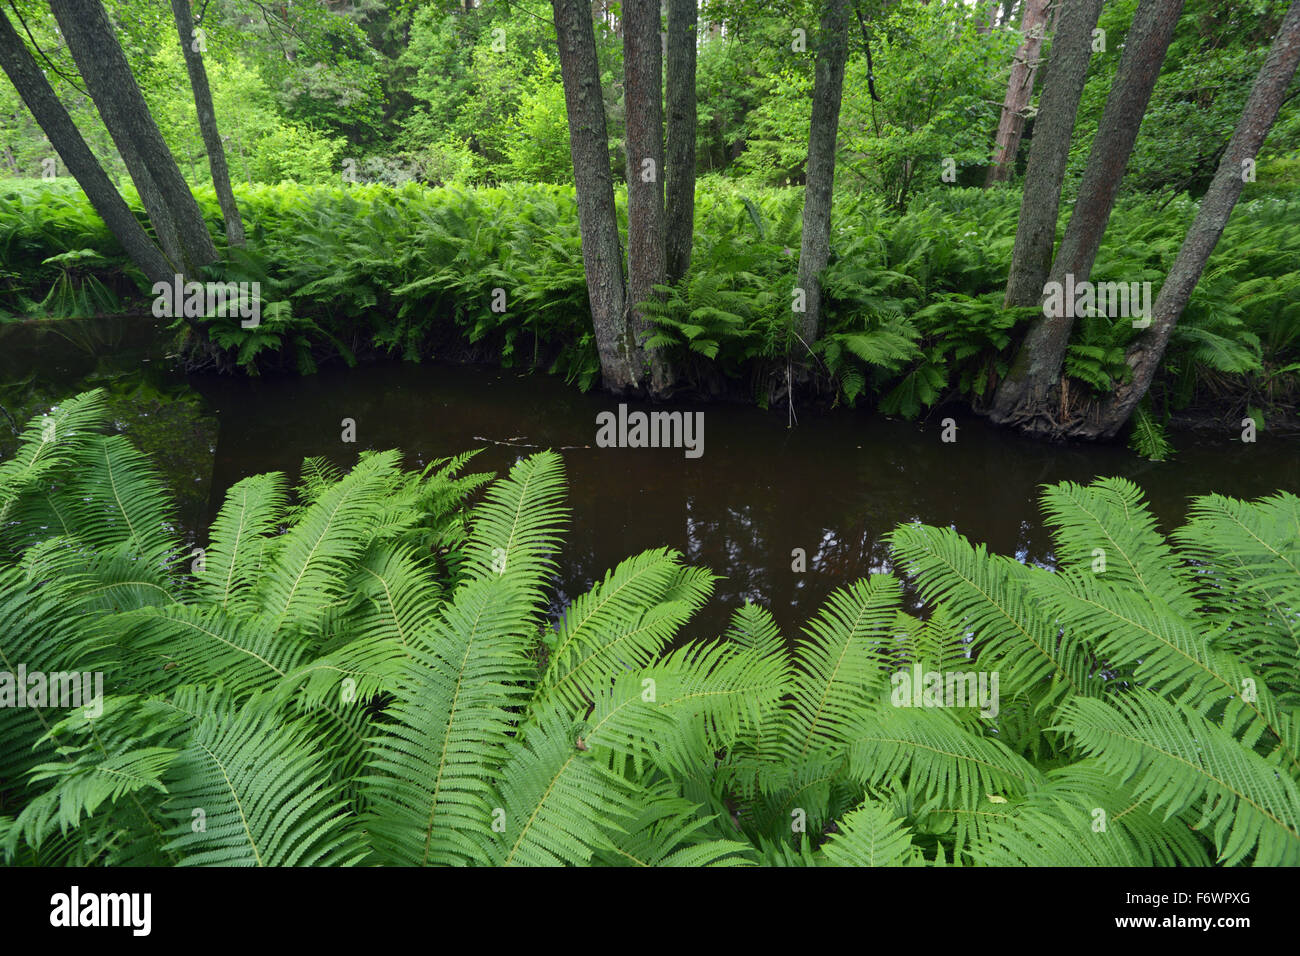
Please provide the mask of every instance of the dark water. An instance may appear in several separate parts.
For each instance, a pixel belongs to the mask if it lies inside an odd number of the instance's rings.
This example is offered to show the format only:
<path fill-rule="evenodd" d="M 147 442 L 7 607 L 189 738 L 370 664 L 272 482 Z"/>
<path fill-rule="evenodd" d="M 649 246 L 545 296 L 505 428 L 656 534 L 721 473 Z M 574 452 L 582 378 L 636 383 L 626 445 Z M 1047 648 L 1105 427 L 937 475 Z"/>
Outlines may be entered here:
<path fill-rule="evenodd" d="M 704 412 L 704 455 L 688 460 L 681 449 L 596 448 L 596 415 L 618 407 L 608 395 L 579 393 L 553 377 L 488 368 L 394 363 L 287 378 L 167 377 L 155 387 L 187 402 L 212 424 L 208 433 L 183 415 L 156 434 L 165 409 L 151 407 L 152 422 L 124 417 L 124 432 L 152 432 L 151 445 L 171 448 L 170 483 L 206 494 L 181 517 L 193 531 L 207 526 L 230 485 L 250 473 L 279 469 L 295 477 L 303 457 L 322 456 L 347 467 L 362 449 L 400 448 L 411 467 L 473 448 L 484 448 L 470 468 L 504 473 L 517 458 L 549 446 L 564 455 L 572 517 L 557 581 L 556 609 L 586 589 L 621 559 L 646 548 L 669 547 L 720 575 L 712 603 L 693 621 L 692 636 L 707 636 L 724 628 L 731 610 L 747 598 L 767 605 L 790 637 L 832 590 L 860 576 L 892 568 L 883 536 L 901 521 L 954 526 L 969 538 L 1027 562 L 1052 563 L 1051 542 L 1041 522 L 1035 493 L 1043 483 L 1121 474 L 1141 484 L 1166 531 L 1182 521 L 1189 496 L 1215 491 L 1248 499 L 1283 489 L 1300 492 L 1300 440 L 1261 433 L 1256 444 L 1242 444 L 1239 434 L 1173 433 L 1176 457 L 1161 464 L 1141 460 L 1122 446 L 1058 446 L 1029 441 L 955 411 L 941 410 L 922 423 L 887 420 L 867 411 L 804 412 L 796 428 L 787 428 L 785 413 L 738 406 L 666 406 Z M 116 390 L 127 393 L 145 371 L 138 365 L 113 371 Z M 957 442 L 941 442 L 942 417 L 957 418 Z M 343 418 L 356 420 L 356 444 L 341 441 Z M 792 571 L 792 550 L 806 550 L 807 572 Z M 58 366 L 55 344 L 44 342 L 41 361 Z"/>
<path fill-rule="evenodd" d="M 1040 521 L 1035 492 L 1043 483 L 1120 474 L 1145 487 L 1157 518 L 1169 529 L 1182 521 L 1189 496 L 1215 491 L 1250 498 L 1282 489 L 1300 490 L 1300 458 L 1295 441 L 1239 441 L 1176 434 L 1177 458 L 1160 464 L 1143 461 L 1123 447 L 1051 447 L 1019 438 L 974 417 L 959 417 L 956 443 L 941 442 L 940 412 L 927 424 L 885 420 L 866 411 L 803 415 L 796 428 L 786 428 L 786 414 L 736 406 L 692 406 L 704 410 L 704 455 L 688 460 L 680 449 L 596 448 L 596 415 L 618 405 L 606 395 L 577 393 L 555 378 L 493 369 L 396 364 L 325 373 L 304 379 L 194 381 L 221 422 L 213 473 L 213 489 L 220 492 L 246 474 L 271 468 L 292 473 L 304 457 L 320 455 L 348 465 L 359 448 L 401 448 L 412 465 L 481 446 L 475 467 L 504 473 L 515 460 L 541 447 L 561 450 L 567 473 L 572 519 L 561 558 L 557 605 L 583 592 L 621 559 L 646 548 L 670 547 L 721 575 L 712 605 L 694 620 L 699 636 L 724 628 L 728 614 L 746 598 L 767 605 L 790 636 L 837 585 L 892 567 L 883 536 L 901 521 L 954 526 L 968 537 L 1026 561 L 1051 562 L 1051 542 Z M 343 418 L 356 420 L 357 444 L 340 442 Z M 792 550 L 806 551 L 807 572 L 792 571 Z"/>

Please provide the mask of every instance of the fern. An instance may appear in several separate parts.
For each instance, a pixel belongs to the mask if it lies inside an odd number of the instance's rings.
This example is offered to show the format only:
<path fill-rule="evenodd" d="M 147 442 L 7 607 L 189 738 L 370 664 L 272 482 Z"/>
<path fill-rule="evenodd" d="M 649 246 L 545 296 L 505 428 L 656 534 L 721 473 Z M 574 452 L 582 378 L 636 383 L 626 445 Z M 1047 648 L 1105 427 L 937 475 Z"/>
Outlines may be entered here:
<path fill-rule="evenodd" d="M 0 670 L 101 672 L 110 692 L 92 707 L 0 707 L 1 848 L 11 863 L 53 865 L 1074 865 L 1293 865 L 1300 861 L 1300 684 L 1300 499 L 1287 493 L 1248 503 L 1211 495 L 1193 502 L 1188 525 L 1166 538 L 1135 485 L 1119 478 L 1045 488 L 1041 500 L 1055 543 L 1056 569 L 1027 567 L 968 542 L 953 529 L 906 525 L 890 536 L 894 566 L 913 579 L 923 615 L 904 610 L 901 580 L 883 573 L 836 590 L 791 646 L 761 606 L 738 607 L 722 639 L 698 640 L 690 619 L 712 592 L 713 575 L 660 548 L 624 560 L 552 620 L 547 615 L 566 515 L 562 459 L 549 451 L 518 461 L 503 479 L 460 474 L 468 455 L 405 472 L 396 453 L 365 453 L 346 471 L 309 459 L 295 487 L 281 474 L 251 476 L 230 488 L 200 557 L 186 561 L 168 526 L 168 506 L 147 461 L 122 439 L 99 436 L 104 411 L 93 393 L 62 404 L 54 428 L 35 422 L 0 477 L 7 518 L 0 576 Z M 892 675 L 915 669 L 997 674 L 997 708 L 899 705 Z"/>

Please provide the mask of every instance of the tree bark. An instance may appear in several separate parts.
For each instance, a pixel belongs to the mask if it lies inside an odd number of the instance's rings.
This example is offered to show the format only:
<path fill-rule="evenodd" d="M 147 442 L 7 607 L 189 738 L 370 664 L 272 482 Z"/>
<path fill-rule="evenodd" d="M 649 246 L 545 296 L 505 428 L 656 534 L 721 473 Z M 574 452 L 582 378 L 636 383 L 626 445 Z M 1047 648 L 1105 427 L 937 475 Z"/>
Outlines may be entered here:
<path fill-rule="evenodd" d="M 645 343 L 652 333 L 652 326 L 639 305 L 657 296 L 653 286 L 666 284 L 664 193 L 663 57 L 659 3 L 643 0 L 623 5 L 623 31 L 625 94 L 625 136 L 628 200 L 628 239 L 627 260 L 629 325 L 637 347 L 648 365 L 648 379 L 641 382 L 653 394 L 663 393 L 668 385 L 666 370 L 655 351 L 645 349 Z"/>
<path fill-rule="evenodd" d="M 1040 102 L 1027 164 L 1021 205 L 1004 306 L 1010 308 L 1033 306 L 1040 301 L 1051 263 L 1061 193 L 1078 109 L 1091 56 L 1092 34 L 1099 17 L 1103 0 L 1064 0 L 1065 9 L 1047 61 L 1047 78 Z"/>
<path fill-rule="evenodd" d="M 627 318 L 622 259 L 608 151 L 608 138 L 591 12 L 587 0 L 552 0 L 564 89 L 585 272 L 603 384 L 616 394 L 641 387 L 641 368 Z"/>
<path fill-rule="evenodd" d="M 819 28 L 809 139 L 800 256 L 798 270 L 798 288 L 803 290 L 805 310 L 797 328 L 803 348 L 810 348 L 818 338 L 821 318 L 821 290 L 819 277 L 829 260 L 829 239 L 838 125 L 848 46 L 848 0 L 825 0 Z"/>
<path fill-rule="evenodd" d="M 133 169 L 132 180 L 164 254 L 177 267 L 176 271 L 184 271 L 184 259 L 180 239 L 174 222 L 161 193 L 157 187 L 131 141 L 124 139 L 117 149 L 130 176 Z"/>
<path fill-rule="evenodd" d="M 1114 437 L 1146 393 L 1165 352 L 1171 334 L 1194 289 L 1244 187 L 1245 162 L 1255 160 L 1287 96 L 1287 91 L 1300 63 L 1300 2 L 1292 3 L 1281 24 L 1218 169 L 1152 309 L 1152 324 L 1127 351 L 1126 359 L 1133 372 L 1130 382 L 1119 384 L 1096 416 L 1082 422 L 1071 433 L 1086 438 Z"/>
<path fill-rule="evenodd" d="M 222 212 L 229 247 L 243 246 L 245 239 L 244 226 L 232 189 L 224 147 L 219 132 L 212 98 L 201 50 L 196 49 L 195 26 L 188 0 L 170 0 L 195 102 L 198 122 L 208 159 L 215 192 Z"/>
<path fill-rule="evenodd" d="M 1126 39 L 1123 53 L 1082 178 L 1075 206 L 1047 281 L 1064 284 L 1067 274 L 1077 283 L 1088 280 L 1144 114 L 1185 0 L 1141 0 Z M 1063 424 L 1053 413 L 1057 408 L 1061 374 L 1074 320 L 1067 315 L 1035 318 L 1010 371 L 997 390 L 990 416 L 995 423 L 1016 425 L 1032 435 L 1061 436 Z"/>
<path fill-rule="evenodd" d="M 689 269 L 692 254 L 696 168 L 696 136 L 697 114 L 696 74 L 697 56 L 696 40 L 697 24 L 697 0 L 668 0 L 667 35 L 667 151 L 666 270 L 669 283 L 674 284 L 681 280 Z"/>
<path fill-rule="evenodd" d="M 150 238 L 114 186 L 86 143 L 40 68 L 6 16 L 0 12 L 0 64 L 54 148 L 126 254 L 151 282 L 171 281 L 176 270 Z"/>
<path fill-rule="evenodd" d="M 1026 111 L 1029 107 L 1045 34 L 1049 0 L 1026 0 L 1021 26 L 1023 40 L 1013 62 L 996 138 L 994 163 L 989 169 L 986 180 L 986 186 L 1009 179 L 1013 171 L 1024 125 Z"/>
<path fill-rule="evenodd" d="M 51 8 L 88 90 L 144 201 L 160 237 L 168 226 L 172 226 L 179 241 L 182 271 L 186 275 L 198 275 L 201 268 L 217 260 L 217 253 L 198 204 L 174 161 L 135 81 L 108 15 L 99 0 L 51 0 Z M 163 208 L 156 208 L 159 198 Z"/>

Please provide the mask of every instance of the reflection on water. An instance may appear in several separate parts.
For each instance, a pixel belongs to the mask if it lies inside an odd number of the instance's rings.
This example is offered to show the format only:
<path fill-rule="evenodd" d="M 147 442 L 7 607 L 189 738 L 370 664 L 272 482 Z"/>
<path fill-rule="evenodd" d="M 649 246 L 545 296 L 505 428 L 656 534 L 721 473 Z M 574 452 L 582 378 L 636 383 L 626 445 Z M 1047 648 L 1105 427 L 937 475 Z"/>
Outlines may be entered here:
<path fill-rule="evenodd" d="M 166 325 L 150 316 L 117 315 L 88 319 L 0 324 L 0 453 L 0 461 L 12 455 L 17 446 L 19 427 L 65 398 L 94 387 L 104 390 L 110 428 L 126 435 L 147 454 L 176 501 L 178 524 L 190 543 L 204 516 L 210 493 L 211 463 L 217 440 L 218 421 L 205 412 L 201 396 L 189 389 L 184 377 L 175 371 L 165 353 Z"/>
<path fill-rule="evenodd" d="M 1051 564 L 1051 545 L 1036 505 L 1036 489 L 1043 483 L 1123 474 L 1142 485 L 1163 528 L 1182 521 L 1188 496 L 1213 491 L 1246 498 L 1300 487 L 1296 441 L 1261 434 L 1257 445 L 1244 445 L 1234 436 L 1175 435 L 1177 458 L 1162 465 L 1143 461 L 1121 446 L 1052 446 L 1025 440 L 972 417 L 960 417 L 957 443 L 941 443 L 938 413 L 927 424 L 885 420 L 869 412 L 804 413 L 798 427 L 787 430 L 784 415 L 741 406 L 705 406 L 705 454 L 687 460 L 680 449 L 597 448 L 596 413 L 618 407 L 609 396 L 577 393 L 556 379 L 498 369 L 387 364 L 297 378 L 258 379 L 192 378 L 220 423 L 207 520 L 211 520 L 228 486 L 253 471 L 282 470 L 294 476 L 304 456 L 322 456 L 347 466 L 361 449 L 400 448 L 414 467 L 471 448 L 483 448 L 473 467 L 504 473 L 516 459 L 544 446 L 560 450 L 565 462 L 572 518 L 556 584 L 556 610 L 591 586 L 621 559 L 646 548 L 668 546 L 719 574 L 714 600 L 692 622 L 692 636 L 708 636 L 724 628 L 730 611 L 747 598 L 768 606 L 789 637 L 833 589 L 865 574 L 892 569 L 884 535 L 900 522 L 914 521 L 953 526 L 970 538 L 1023 561 Z M 356 420 L 357 444 L 341 442 L 343 418 Z M 791 570 L 797 547 L 807 554 L 807 572 Z"/>

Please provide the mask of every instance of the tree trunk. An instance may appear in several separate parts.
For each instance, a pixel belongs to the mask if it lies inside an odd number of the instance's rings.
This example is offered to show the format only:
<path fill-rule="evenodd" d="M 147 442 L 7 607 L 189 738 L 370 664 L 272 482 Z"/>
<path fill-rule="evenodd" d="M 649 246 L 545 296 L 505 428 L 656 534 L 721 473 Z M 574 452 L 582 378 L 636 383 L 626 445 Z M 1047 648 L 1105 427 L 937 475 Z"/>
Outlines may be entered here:
<path fill-rule="evenodd" d="M 1021 27 L 1023 40 L 1013 62 L 996 138 L 994 162 L 987 173 L 986 186 L 1009 179 L 1013 171 L 1024 125 L 1026 111 L 1029 107 L 1045 34 L 1049 0 L 1026 0 Z"/>
<path fill-rule="evenodd" d="M 666 270 L 669 283 L 675 284 L 685 276 L 689 268 L 692 253 L 696 167 L 696 131 L 697 119 L 696 60 L 697 0 L 668 0 L 667 37 L 667 155 Z"/>
<path fill-rule="evenodd" d="M 131 261 L 141 270 L 151 283 L 172 280 L 175 269 L 148 235 L 122 198 L 93 154 L 32 56 L 6 16 L 0 12 L 0 64 L 54 148 Z"/>
<path fill-rule="evenodd" d="M 1113 437 L 1126 422 L 1147 391 L 1165 351 L 1172 332 L 1193 291 L 1243 189 L 1245 164 L 1254 161 L 1276 118 L 1300 62 L 1300 1 L 1291 5 L 1282 22 L 1214 178 L 1153 306 L 1151 327 L 1128 349 L 1126 359 L 1132 370 L 1132 381 L 1118 386 L 1096 415 L 1081 423 L 1072 433 L 1087 438 Z"/>
<path fill-rule="evenodd" d="M 604 387 L 618 394 L 641 386 L 641 367 L 627 321 L 622 259 L 608 151 L 608 138 L 592 19 L 587 0 L 552 0 L 564 89 L 585 272 Z"/>
<path fill-rule="evenodd" d="M 198 121 L 208 159 L 214 187 L 223 216 L 229 246 L 243 246 L 245 240 L 244 227 L 231 185 L 224 147 L 219 132 L 207 76 L 195 33 L 194 22 L 188 0 L 170 0 L 195 102 Z"/>
<path fill-rule="evenodd" d="M 1076 203 L 1047 281 L 1064 284 L 1069 274 L 1076 284 L 1088 280 L 1147 106 L 1185 0 L 1141 0 L 1125 41 L 1124 50 L 1081 181 Z M 1060 436 L 1064 422 L 1053 413 L 1059 408 L 1059 383 L 1074 321 L 1067 314 L 1035 318 L 1007 377 L 999 387 L 990 416 L 996 423 L 1016 425 L 1032 435 Z"/>
<path fill-rule="evenodd" d="M 820 273 L 825 269 L 829 256 L 829 237 L 838 125 L 848 46 L 848 0 L 826 0 L 819 27 L 811 116 L 797 288 L 803 290 L 805 310 L 796 330 L 803 341 L 801 348 L 811 348 L 820 332 L 821 304 Z"/>
<path fill-rule="evenodd" d="M 124 164 L 132 178 L 143 206 L 149 218 L 163 252 L 176 267 L 177 272 L 184 271 L 184 257 L 178 232 L 162 195 L 130 140 L 123 139 L 117 148 Z"/>
<path fill-rule="evenodd" d="M 656 351 L 645 349 L 645 343 L 652 333 L 652 325 L 640 309 L 640 304 L 658 296 L 653 286 L 666 284 L 664 195 L 663 59 L 659 3 L 644 0 L 623 5 L 623 35 L 625 90 L 625 136 L 628 200 L 628 322 L 637 346 L 649 366 L 648 381 L 641 381 L 655 395 L 668 388 L 668 375 Z"/>
<path fill-rule="evenodd" d="M 1027 164 L 1021 206 L 1004 307 L 1009 308 L 1033 306 L 1040 301 L 1051 264 L 1062 186 L 1067 165 L 1073 130 L 1091 56 L 1092 34 L 1099 17 L 1103 0 L 1064 0 L 1065 7 L 1058 32 L 1054 35 L 1047 65 L 1047 77 L 1040 102 Z"/>
<path fill-rule="evenodd" d="M 216 261 L 218 256 L 199 207 L 165 143 L 137 85 L 101 0 L 51 0 L 51 8 L 88 90 L 148 209 L 151 193 L 163 202 L 163 208 L 147 210 L 161 236 L 160 218 L 174 227 L 179 241 L 184 275 L 198 275 L 200 268 Z"/>

